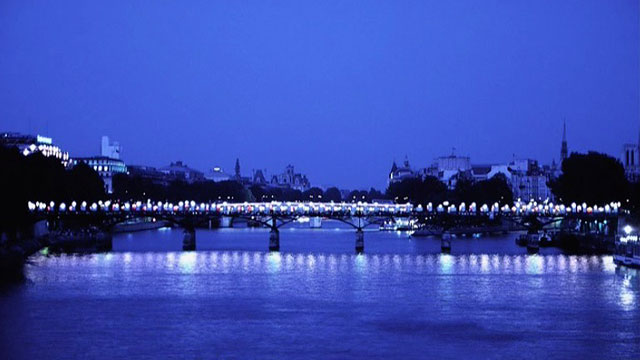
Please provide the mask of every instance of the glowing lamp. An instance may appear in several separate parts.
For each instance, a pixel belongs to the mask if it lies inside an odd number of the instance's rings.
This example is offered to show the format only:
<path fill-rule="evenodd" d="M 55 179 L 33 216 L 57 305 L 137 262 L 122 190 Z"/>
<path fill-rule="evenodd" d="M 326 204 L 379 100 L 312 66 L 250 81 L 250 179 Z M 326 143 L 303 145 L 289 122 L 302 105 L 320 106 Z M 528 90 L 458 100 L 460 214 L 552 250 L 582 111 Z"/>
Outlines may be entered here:
<path fill-rule="evenodd" d="M 632 233 L 633 229 L 630 225 L 626 225 L 623 229 L 623 231 L 624 231 L 626 235 L 630 235 Z"/>

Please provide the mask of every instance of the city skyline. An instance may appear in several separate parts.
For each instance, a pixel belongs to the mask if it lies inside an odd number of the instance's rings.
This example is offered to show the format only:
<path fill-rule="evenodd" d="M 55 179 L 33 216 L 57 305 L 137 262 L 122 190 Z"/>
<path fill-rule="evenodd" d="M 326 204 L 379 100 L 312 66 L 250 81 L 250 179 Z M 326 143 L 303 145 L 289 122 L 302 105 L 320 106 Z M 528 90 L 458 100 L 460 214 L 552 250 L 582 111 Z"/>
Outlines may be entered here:
<path fill-rule="evenodd" d="M 352 4 L 286 4 L 276 7 L 245 7 L 241 4 L 200 4 L 197 12 L 189 6 L 166 4 L 149 8 L 118 4 L 77 4 L 60 2 L 39 12 L 23 2 L 7 2 L 0 14 L 0 74 L 5 80 L 0 85 L 0 115 L 3 131 L 42 132 L 76 156 L 88 156 L 96 152 L 99 136 L 107 135 L 123 144 L 123 156 L 128 163 L 160 166 L 177 159 L 203 171 L 219 164 L 229 171 L 238 157 L 246 169 L 282 169 L 290 162 L 307 174 L 313 183 L 358 188 L 384 188 L 389 166 L 407 155 L 415 165 L 428 166 L 436 157 L 452 153 L 471 156 L 475 163 L 504 163 L 513 157 L 538 159 L 543 164 L 558 162 L 563 120 L 567 122 L 569 152 L 600 151 L 619 158 L 622 144 L 637 141 L 639 114 L 638 2 L 550 2 L 544 3 L 518 2 L 474 8 L 471 3 L 421 3 L 404 6 L 381 2 L 364 9 Z"/>
<path fill-rule="evenodd" d="M 512 158 L 491 162 L 475 162 L 472 154 L 462 154 L 456 153 L 456 149 L 452 148 L 450 153 L 435 157 L 429 162 L 410 165 L 416 177 L 419 173 L 426 171 L 429 167 L 436 166 L 440 159 L 448 157 L 467 158 L 471 165 L 481 167 L 492 165 L 504 166 L 513 163 L 517 160 L 533 160 L 541 166 L 551 166 L 548 171 L 559 171 L 562 163 L 563 158 L 574 152 L 581 153 L 570 149 L 568 145 L 566 122 L 563 126 L 562 139 L 559 146 L 560 152 L 557 161 L 554 157 L 550 163 L 541 162 L 537 159 L 526 157 L 519 157 L 513 154 Z M 235 158 L 233 166 L 226 166 L 227 160 L 222 161 L 206 168 L 196 168 L 190 165 L 188 160 L 175 159 L 180 165 L 188 166 L 205 174 L 212 174 L 212 171 L 228 175 L 233 181 L 237 176 L 238 169 L 241 175 L 250 178 L 258 171 L 269 178 L 279 173 L 281 169 L 269 169 L 265 167 L 239 167 L 239 158 Z M 111 158 L 123 160 L 129 166 L 151 166 L 159 168 L 174 164 L 174 158 L 159 164 L 144 164 L 130 161 L 120 157 L 121 145 L 117 140 L 112 145 L 108 136 L 103 135 L 100 142 L 102 147 L 106 144 L 109 150 L 118 152 L 118 156 Z M 311 187 L 319 187 L 325 189 L 332 187 L 355 190 L 365 190 L 372 188 L 384 190 L 388 186 L 389 178 L 389 172 L 384 174 L 384 184 L 380 187 L 373 186 L 350 187 L 335 183 L 311 183 Z M 633 146 L 634 151 L 640 152 L 640 132 L 637 143 L 626 142 L 619 155 L 604 153 L 618 159 L 626 167 L 623 153 L 628 146 Z M 80 159 L 88 157 L 104 156 L 104 149 L 98 149 L 98 151 L 81 155 L 69 154 L 71 159 Z M 396 157 L 392 162 L 393 167 L 409 160 L 406 154 L 402 162 Z M 45 135 L 41 133 L 23 134 L 23 135 L 40 137 Z M 60 146 L 62 150 L 67 150 L 54 141 L 54 145 Z M 289 163 L 282 168 L 293 165 Z M 597 151 L 592 149 L 583 152 Z M 636 160 L 630 159 L 634 165 Z M 51 137 L 45 137 L 51 142 Z"/>

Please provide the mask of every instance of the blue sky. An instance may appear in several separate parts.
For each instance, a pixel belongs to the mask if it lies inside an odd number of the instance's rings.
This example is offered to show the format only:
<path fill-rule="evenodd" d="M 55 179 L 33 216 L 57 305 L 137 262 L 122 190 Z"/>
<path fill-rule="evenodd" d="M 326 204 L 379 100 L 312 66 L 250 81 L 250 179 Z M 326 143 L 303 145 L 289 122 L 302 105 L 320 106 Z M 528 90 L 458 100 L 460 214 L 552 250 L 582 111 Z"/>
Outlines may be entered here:
<path fill-rule="evenodd" d="M 639 0 L 608 1 L 218 1 L 2 1 L 0 9 L 0 130 L 47 134 L 74 155 L 91 155 L 99 152 L 100 135 L 108 135 L 123 145 L 123 157 L 128 163 L 161 166 L 177 159 L 202 170 L 221 164 L 230 173 L 238 157 L 246 174 L 253 168 L 266 168 L 270 174 L 281 171 L 289 162 L 308 175 L 312 184 L 353 188 L 384 187 L 391 162 L 408 156 L 415 167 L 428 166 L 435 157 L 452 153 L 470 155 L 475 163 L 508 162 L 513 156 L 535 158 L 545 163 L 559 157 L 562 122 L 566 118 L 570 151 L 596 150 L 619 156 L 623 142 L 637 142 L 640 124 L 640 69 Z"/>

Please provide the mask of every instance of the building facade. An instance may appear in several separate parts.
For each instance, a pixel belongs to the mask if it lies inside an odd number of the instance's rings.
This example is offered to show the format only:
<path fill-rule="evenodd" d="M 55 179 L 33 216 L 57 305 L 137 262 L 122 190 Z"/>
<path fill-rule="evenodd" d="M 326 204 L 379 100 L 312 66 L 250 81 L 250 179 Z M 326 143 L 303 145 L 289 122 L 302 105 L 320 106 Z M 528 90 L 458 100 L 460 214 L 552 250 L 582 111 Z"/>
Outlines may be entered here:
<path fill-rule="evenodd" d="M 64 151 L 53 143 L 52 138 L 39 135 L 34 136 L 17 133 L 7 133 L 9 132 L 0 134 L 0 145 L 10 148 L 13 147 L 17 148 L 25 157 L 35 153 L 40 153 L 46 157 L 53 157 L 59 159 L 62 164 L 66 167 L 70 165 L 69 153 Z"/>
<path fill-rule="evenodd" d="M 83 163 L 94 169 L 102 179 L 107 193 L 113 193 L 113 176 L 116 174 L 125 174 L 128 172 L 127 167 L 122 160 L 101 156 L 95 156 L 97 157 L 74 158 L 72 161 L 72 166 Z"/>
<path fill-rule="evenodd" d="M 536 160 L 526 159 L 516 160 L 509 164 L 511 187 L 515 198 L 525 201 L 534 200 L 536 201 L 553 200 L 553 194 L 548 184 L 554 174 L 549 169 L 542 168 Z"/>
<path fill-rule="evenodd" d="M 283 173 L 272 176 L 270 186 L 286 187 L 301 191 L 307 191 L 310 187 L 310 183 L 306 175 L 299 173 L 295 173 L 293 165 L 288 165 Z"/>
<path fill-rule="evenodd" d="M 165 186 L 170 183 L 170 179 L 164 173 L 160 172 L 157 168 L 149 166 L 139 165 L 128 165 L 127 168 L 129 175 L 147 180 L 154 184 L 159 185 Z"/>
<path fill-rule="evenodd" d="M 419 176 L 411 167 L 407 155 L 399 168 L 394 160 L 392 167 L 389 174 L 388 180 L 388 184 L 396 183 L 401 182 L 406 179 L 415 178 Z"/>
<path fill-rule="evenodd" d="M 108 136 L 102 136 L 101 143 L 101 153 L 100 151 L 101 156 L 110 158 L 115 159 L 120 159 L 121 153 L 121 148 L 119 142 L 110 142 Z"/>
<path fill-rule="evenodd" d="M 206 179 L 215 182 L 230 181 L 233 177 L 223 171 L 222 167 L 218 166 L 214 166 L 205 176 Z"/>
<path fill-rule="evenodd" d="M 621 161 L 623 165 L 625 170 L 625 174 L 628 180 L 632 182 L 636 182 L 640 181 L 640 134 L 637 144 L 624 144 L 622 150 Z"/>
<path fill-rule="evenodd" d="M 177 161 L 172 163 L 168 166 L 157 169 L 164 174 L 172 179 L 184 181 L 188 183 L 192 183 L 206 180 L 203 172 L 190 168 L 185 164 L 181 161 Z"/>

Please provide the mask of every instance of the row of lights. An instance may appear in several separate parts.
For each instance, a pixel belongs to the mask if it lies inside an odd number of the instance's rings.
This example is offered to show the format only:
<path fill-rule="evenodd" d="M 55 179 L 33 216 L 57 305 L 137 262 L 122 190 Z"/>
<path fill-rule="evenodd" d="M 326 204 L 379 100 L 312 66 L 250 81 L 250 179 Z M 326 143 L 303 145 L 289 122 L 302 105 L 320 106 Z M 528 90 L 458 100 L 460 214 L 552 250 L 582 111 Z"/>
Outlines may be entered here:
<path fill-rule="evenodd" d="M 225 202 L 221 204 L 199 203 L 192 201 L 181 201 L 176 204 L 165 202 L 154 203 L 149 200 L 145 203 L 140 201 L 133 203 L 120 203 L 108 201 L 94 203 L 90 205 L 86 202 L 82 202 L 79 206 L 74 200 L 68 207 L 64 202 L 57 205 L 53 202 L 48 203 L 40 202 L 28 202 L 29 211 L 51 212 L 55 211 L 62 212 L 84 212 L 89 211 L 94 212 L 98 211 L 107 212 L 150 212 L 159 213 L 163 212 L 172 213 L 218 213 L 227 215 L 236 214 L 305 214 L 350 213 L 352 214 L 363 213 L 408 214 L 414 209 L 411 204 L 374 204 L 360 203 L 356 204 L 344 203 L 303 203 L 281 202 L 229 204 Z"/>
<path fill-rule="evenodd" d="M 588 206 L 584 203 L 579 205 L 574 202 L 569 206 L 547 203 L 538 203 L 534 201 L 525 204 L 519 201 L 512 206 L 505 205 L 501 207 L 497 202 L 492 205 L 482 204 L 479 209 L 475 201 L 468 206 L 463 202 L 457 206 L 446 201 L 436 206 L 430 203 L 424 209 L 421 204 L 416 207 L 410 204 L 385 204 L 361 202 L 355 203 L 296 203 L 290 202 L 246 203 L 231 204 L 224 202 L 220 204 L 204 203 L 197 203 L 193 201 L 181 201 L 176 204 L 167 202 L 160 202 L 154 203 L 149 200 L 145 203 L 140 201 L 132 203 L 127 202 L 123 203 L 107 201 L 100 201 L 90 205 L 83 201 L 79 206 L 74 200 L 68 207 L 65 203 L 61 203 L 56 207 L 56 203 L 28 202 L 29 211 L 49 212 L 54 211 L 65 212 L 90 211 L 117 212 L 121 211 L 128 212 L 132 211 L 182 213 L 209 213 L 214 212 L 227 215 L 236 214 L 313 214 L 344 213 L 372 215 L 377 214 L 407 214 L 414 211 L 418 213 L 442 213 L 468 215 L 477 213 L 488 214 L 518 214 L 566 215 L 574 213 L 595 214 L 605 214 L 618 213 L 621 203 L 611 203 L 604 206 Z"/>
<path fill-rule="evenodd" d="M 605 214 L 618 213 L 621 206 L 621 202 L 612 202 L 604 206 L 589 206 L 585 203 L 578 205 L 575 202 L 568 206 L 561 204 L 554 204 L 551 202 L 538 203 L 532 200 L 528 203 L 517 201 L 513 206 L 505 205 L 501 206 L 496 202 L 490 207 L 486 204 L 481 205 L 479 209 L 481 213 L 526 214 L 561 215 L 584 213 L 585 214 Z M 452 214 L 458 213 L 463 214 L 476 213 L 478 208 L 475 202 L 471 203 L 468 207 L 464 202 L 457 206 L 446 201 L 436 207 L 436 212 L 441 213 L 446 212 Z M 430 202 L 427 206 L 427 212 L 433 212 L 433 206 Z"/>
<path fill-rule="evenodd" d="M 41 144 L 36 146 L 35 144 L 31 144 L 31 145 L 25 148 L 22 152 L 24 156 L 28 156 L 34 153 L 38 152 L 42 153 L 46 157 L 54 157 L 60 160 L 66 166 L 69 160 L 69 156 L 68 152 L 63 152 L 59 147 L 52 145 L 45 145 Z"/>

